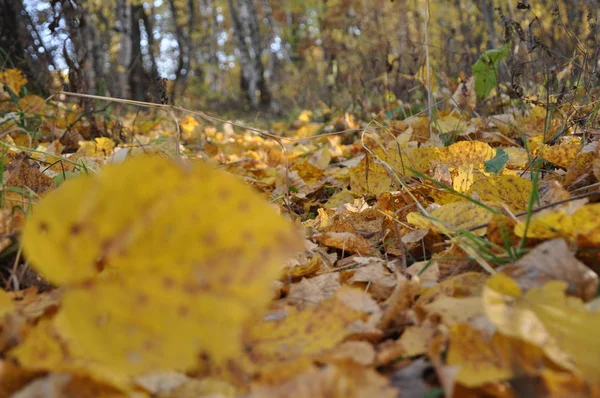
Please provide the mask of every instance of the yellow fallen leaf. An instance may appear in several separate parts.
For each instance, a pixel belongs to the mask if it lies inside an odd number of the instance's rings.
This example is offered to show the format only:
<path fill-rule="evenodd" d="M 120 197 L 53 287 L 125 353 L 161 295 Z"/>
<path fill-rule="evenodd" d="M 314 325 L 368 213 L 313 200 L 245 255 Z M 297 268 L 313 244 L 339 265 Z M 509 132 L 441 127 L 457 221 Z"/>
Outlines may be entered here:
<path fill-rule="evenodd" d="M 2 317 L 7 313 L 10 312 L 14 309 L 14 305 L 11 297 L 5 291 L 0 289 L 0 325 L 2 321 Z"/>
<path fill-rule="evenodd" d="M 540 348 L 521 340 L 509 337 L 499 333 L 495 333 L 490 337 L 487 332 L 478 329 L 466 323 L 460 323 L 453 326 L 450 330 L 450 346 L 446 362 L 450 365 L 459 367 L 459 372 L 455 380 L 469 387 L 476 387 L 489 383 L 507 380 L 515 375 L 525 373 L 534 374 L 544 365 L 544 355 Z M 517 363 L 519 368 L 514 367 Z"/>
<path fill-rule="evenodd" d="M 407 221 L 412 224 L 420 228 L 433 228 L 442 233 L 452 233 L 459 229 L 467 229 L 478 225 L 487 223 L 491 220 L 493 213 L 486 209 L 472 202 L 453 202 L 442 206 L 429 213 L 430 219 L 417 212 L 412 212 L 407 215 Z M 474 233 L 484 234 L 483 229 L 474 231 Z"/>
<path fill-rule="evenodd" d="M 253 361 L 260 364 L 282 362 L 296 360 L 301 357 L 311 357 L 321 354 L 334 347 L 353 332 L 347 327 L 354 322 L 365 317 L 365 313 L 350 307 L 342 301 L 345 288 L 336 293 L 336 298 L 325 301 L 316 306 L 299 311 L 294 308 L 288 308 L 287 313 L 282 319 L 268 320 L 254 324 L 247 333 L 245 340 L 246 350 Z"/>
<path fill-rule="evenodd" d="M 496 274 L 488 282 L 483 294 L 484 305 L 490 321 L 504 334 L 527 341 L 541 348 L 549 358 L 564 369 L 573 370 L 578 369 L 591 383 L 598 383 L 600 379 L 600 348 L 596 343 L 596 332 L 600 326 L 600 313 L 590 312 L 580 299 L 565 295 L 566 284 L 561 281 L 551 281 L 541 288 L 532 288 L 523 295 L 515 282 L 503 274 Z"/>
<path fill-rule="evenodd" d="M 453 179 L 453 189 L 458 192 L 463 193 L 467 192 L 472 186 L 474 181 L 473 168 L 473 164 L 465 164 L 458 167 L 457 175 Z"/>
<path fill-rule="evenodd" d="M 166 159 L 155 157 L 138 157 L 122 164 L 108 166 L 96 177 L 84 177 L 68 181 L 39 203 L 24 228 L 23 245 L 26 256 L 39 272 L 54 283 L 66 285 L 62 306 L 56 317 L 56 326 L 77 356 L 111 367 L 126 374 L 136 374 L 159 368 L 183 370 L 193 365 L 202 352 L 217 361 L 234 356 L 241 350 L 240 334 L 245 320 L 271 300 L 271 282 L 277 278 L 286 255 L 303 247 L 297 234 L 285 220 L 281 218 L 250 188 L 231 175 L 214 170 L 204 164 L 183 166 Z"/>
<path fill-rule="evenodd" d="M 569 240 L 580 240 L 588 246 L 600 243 L 600 204 L 596 203 L 583 206 L 572 212 L 567 208 L 543 214 L 530 220 L 529 226 L 524 222 L 516 225 L 514 231 L 517 236 L 522 237 L 526 234 L 530 238 L 537 238 L 546 239 L 558 237 L 563 237 Z"/>
<path fill-rule="evenodd" d="M 509 158 L 507 163 L 507 167 L 514 169 L 524 169 L 527 165 L 530 160 L 530 157 L 525 149 L 520 147 L 503 147 L 504 152 L 508 155 Z"/>
<path fill-rule="evenodd" d="M 489 146 L 489 144 L 479 141 L 461 141 L 446 147 L 444 153 L 440 160 L 445 163 L 451 166 L 457 166 L 469 164 L 479 165 L 485 161 L 492 159 L 496 155 L 496 150 Z"/>
<path fill-rule="evenodd" d="M 524 211 L 527 207 L 531 193 L 532 187 L 531 181 L 525 179 L 514 175 L 494 175 L 486 176 L 482 174 L 477 174 L 466 195 L 472 196 L 476 193 L 479 197 L 481 201 L 488 204 L 497 205 L 505 204 L 512 212 L 517 212 Z"/>
<path fill-rule="evenodd" d="M 5 84 L 14 94 L 18 96 L 20 94 L 22 87 L 26 84 L 28 80 L 24 77 L 19 69 L 7 69 L 0 73 L 0 82 Z"/>
<path fill-rule="evenodd" d="M 581 140 L 575 138 L 558 145 L 542 145 L 541 152 L 542 157 L 552 163 L 563 168 L 567 168 L 576 157 L 582 146 Z"/>

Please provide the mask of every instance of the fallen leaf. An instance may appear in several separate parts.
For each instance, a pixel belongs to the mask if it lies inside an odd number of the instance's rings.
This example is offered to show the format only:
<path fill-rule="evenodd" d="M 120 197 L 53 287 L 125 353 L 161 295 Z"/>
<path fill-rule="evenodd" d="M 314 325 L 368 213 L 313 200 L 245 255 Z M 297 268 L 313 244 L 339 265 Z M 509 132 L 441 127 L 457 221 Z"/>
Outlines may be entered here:
<path fill-rule="evenodd" d="M 194 365 L 201 352 L 217 362 L 236 356 L 241 350 L 240 334 L 244 323 L 254 312 L 264 307 L 271 297 L 270 285 L 277 277 L 286 254 L 302 247 L 296 232 L 250 189 L 231 175 L 215 171 L 202 164 L 186 168 L 166 159 L 155 157 L 139 157 L 122 164 L 108 166 L 96 177 L 83 177 L 68 181 L 38 204 L 23 233 L 24 251 L 30 262 L 46 277 L 55 283 L 66 285 L 62 305 L 55 319 L 57 329 L 76 356 L 127 374 L 137 374 L 160 368 L 184 370 Z M 241 226 L 235 219 L 243 219 Z M 103 267 L 105 272 L 96 276 Z"/>

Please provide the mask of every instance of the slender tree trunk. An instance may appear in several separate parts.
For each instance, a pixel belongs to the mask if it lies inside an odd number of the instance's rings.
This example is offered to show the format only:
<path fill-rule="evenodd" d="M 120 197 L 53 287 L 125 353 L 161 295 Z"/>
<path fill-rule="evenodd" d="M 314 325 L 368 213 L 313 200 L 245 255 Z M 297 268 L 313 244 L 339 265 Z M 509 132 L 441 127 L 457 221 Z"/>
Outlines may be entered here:
<path fill-rule="evenodd" d="M 148 101 L 148 92 L 147 88 L 152 84 L 149 81 L 148 76 L 143 65 L 141 42 L 141 38 L 140 21 L 143 21 L 143 16 L 144 12 L 142 4 L 138 5 L 131 5 L 131 14 L 132 18 L 131 33 L 132 50 L 131 57 L 132 62 L 131 64 L 129 76 L 129 84 L 131 92 L 131 99 L 138 101 Z"/>
<path fill-rule="evenodd" d="M 30 85 L 34 90 L 42 93 L 47 94 L 50 81 L 50 78 L 48 66 L 54 64 L 49 51 L 40 52 L 36 49 L 43 45 L 43 41 L 38 37 L 40 44 L 34 46 L 34 39 L 32 35 L 35 29 L 23 5 L 21 0 L 0 0 L 0 47 L 3 51 L 0 52 L 0 64 L 6 68 L 19 68 L 28 78 Z M 28 31 L 28 25 L 32 27 L 32 31 Z"/>
<path fill-rule="evenodd" d="M 156 79 L 159 77 L 157 64 L 156 60 L 155 51 L 156 47 L 154 39 L 154 32 L 153 19 L 149 15 L 142 11 L 141 16 L 143 22 L 145 33 L 146 31 L 148 45 L 147 46 L 148 55 L 151 63 L 150 68 L 150 74 L 152 79 Z"/>
<path fill-rule="evenodd" d="M 189 71 L 190 62 L 189 61 L 190 53 L 189 55 L 188 41 L 181 22 L 178 17 L 178 12 L 175 0 L 169 0 L 169 7 L 172 17 L 175 33 L 175 37 L 178 47 L 178 60 L 175 75 L 175 83 L 172 87 L 171 94 L 170 92 L 171 101 L 174 101 L 175 97 L 181 92 L 180 88 L 185 85 L 185 80 Z"/>
<path fill-rule="evenodd" d="M 131 15 L 131 9 L 128 0 L 116 0 L 117 30 L 120 34 L 120 44 L 117 69 L 117 82 L 116 93 L 118 97 L 125 98 L 130 98 L 129 75 L 129 69 L 131 65 L 132 44 L 131 35 L 132 20 Z"/>
<path fill-rule="evenodd" d="M 487 27 L 488 33 L 488 48 L 496 48 L 495 26 L 494 17 L 494 7 L 493 0 L 480 0 L 479 3 L 480 10 L 482 13 Z"/>
<path fill-rule="evenodd" d="M 202 30 L 204 34 L 201 47 L 205 55 L 205 59 L 208 65 L 205 69 L 204 79 L 211 89 L 215 91 L 219 89 L 220 83 L 221 73 L 219 73 L 219 62 L 217 52 L 219 28 L 218 15 L 213 0 L 201 0 L 202 26 Z"/>
<path fill-rule="evenodd" d="M 253 0 L 238 0 L 236 5 L 232 0 L 228 0 L 236 44 L 238 49 L 241 66 L 241 88 L 246 94 L 252 106 L 256 107 L 260 105 L 266 106 L 271 104 L 271 98 L 264 75 L 264 67 L 261 59 L 262 51 L 258 21 L 257 11 Z"/>

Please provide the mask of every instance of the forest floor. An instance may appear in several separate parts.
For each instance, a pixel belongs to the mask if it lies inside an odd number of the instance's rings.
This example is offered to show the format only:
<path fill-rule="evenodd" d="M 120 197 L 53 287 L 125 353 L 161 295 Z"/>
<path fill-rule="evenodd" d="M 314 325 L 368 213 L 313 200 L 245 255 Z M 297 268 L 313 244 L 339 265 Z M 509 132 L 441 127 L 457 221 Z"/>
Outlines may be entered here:
<path fill-rule="evenodd" d="M 2 194 L 0 245 L 5 290 L 0 290 L 0 397 L 375 397 L 514 397 L 518 396 L 581 397 L 600 396 L 600 319 L 598 289 L 600 234 L 598 104 L 512 102 L 499 114 L 478 117 L 467 86 L 459 88 L 457 107 L 400 119 L 360 120 L 352 114 L 327 110 L 304 111 L 293 122 L 272 122 L 267 130 L 255 128 L 253 122 L 224 121 L 206 114 L 165 105 L 133 107 L 118 100 L 56 96 L 50 100 L 26 93 L 19 70 L 0 73 L 0 115 Z M 111 108 L 90 117 L 85 104 Z"/>

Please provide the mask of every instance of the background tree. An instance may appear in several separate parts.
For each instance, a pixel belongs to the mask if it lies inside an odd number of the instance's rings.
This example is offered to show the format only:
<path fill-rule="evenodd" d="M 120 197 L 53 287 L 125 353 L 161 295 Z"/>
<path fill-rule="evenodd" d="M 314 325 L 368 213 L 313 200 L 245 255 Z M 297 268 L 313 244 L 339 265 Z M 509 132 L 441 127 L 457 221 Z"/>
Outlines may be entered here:
<path fill-rule="evenodd" d="M 367 115 L 406 113 L 409 107 L 425 106 L 426 90 L 423 77 L 426 53 L 436 85 L 435 95 L 441 98 L 456 86 L 457 79 L 470 77 L 473 65 L 484 51 L 506 45 L 510 55 L 498 67 L 498 92 L 536 95 L 540 89 L 553 92 L 573 91 L 573 87 L 584 87 L 590 92 L 598 83 L 600 43 L 598 0 L 586 0 L 575 3 L 565 0 L 514 3 L 501 0 L 452 0 L 430 3 L 430 23 L 425 27 L 426 0 L 110 0 L 106 2 L 69 0 L 0 0 L 2 24 L 0 28 L 1 61 L 5 65 L 21 67 L 41 91 L 51 86 L 47 83 L 66 76 L 65 86 L 73 91 L 160 102 L 160 78 L 167 78 L 170 97 L 177 103 L 195 108 L 248 110 L 317 108 L 325 106 Z"/>

